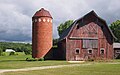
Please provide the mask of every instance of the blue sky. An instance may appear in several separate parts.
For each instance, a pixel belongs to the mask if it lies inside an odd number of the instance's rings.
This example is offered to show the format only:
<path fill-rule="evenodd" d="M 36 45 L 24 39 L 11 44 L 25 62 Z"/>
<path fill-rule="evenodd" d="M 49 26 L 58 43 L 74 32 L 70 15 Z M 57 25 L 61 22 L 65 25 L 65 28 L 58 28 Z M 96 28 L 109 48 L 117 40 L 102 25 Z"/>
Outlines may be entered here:
<path fill-rule="evenodd" d="M 101 18 L 105 19 L 108 25 L 113 22 L 119 19 L 120 19 L 120 0 L 0 0 L 0 41 L 31 41 L 32 35 L 32 23 L 31 19 L 35 12 L 39 10 L 39 9 L 43 7 L 44 8 L 47 10 L 49 10 L 53 18 L 53 38 L 57 38 L 59 37 L 58 35 L 57 28 L 59 24 L 66 21 L 67 20 L 72 19 L 74 20 L 79 18 L 83 16 L 87 13 L 91 11 L 92 10 L 94 10 Z"/>

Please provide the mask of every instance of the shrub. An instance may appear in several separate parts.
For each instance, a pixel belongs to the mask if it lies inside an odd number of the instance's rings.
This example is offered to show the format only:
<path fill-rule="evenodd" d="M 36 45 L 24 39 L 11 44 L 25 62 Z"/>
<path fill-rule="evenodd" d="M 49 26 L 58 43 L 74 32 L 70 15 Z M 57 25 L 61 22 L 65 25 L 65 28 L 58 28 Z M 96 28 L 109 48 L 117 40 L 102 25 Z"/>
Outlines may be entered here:
<path fill-rule="evenodd" d="M 41 58 L 37 61 L 44 61 L 44 58 Z"/>
<path fill-rule="evenodd" d="M 31 51 L 27 50 L 26 50 L 23 52 L 27 55 L 31 54 Z"/>
<path fill-rule="evenodd" d="M 3 51 L 0 47 L 0 56 L 2 56 Z"/>
<path fill-rule="evenodd" d="M 32 54 L 32 52 L 31 48 L 25 48 L 24 51 L 25 54 L 28 55 Z"/>
<path fill-rule="evenodd" d="M 15 55 L 15 52 L 10 52 L 9 56 L 14 55 Z"/>
<path fill-rule="evenodd" d="M 26 61 L 44 61 L 44 58 L 26 58 Z"/>
<path fill-rule="evenodd" d="M 26 58 L 26 61 L 29 61 L 30 59 L 31 58 Z"/>
<path fill-rule="evenodd" d="M 2 56 L 6 56 L 6 55 L 3 51 Z"/>

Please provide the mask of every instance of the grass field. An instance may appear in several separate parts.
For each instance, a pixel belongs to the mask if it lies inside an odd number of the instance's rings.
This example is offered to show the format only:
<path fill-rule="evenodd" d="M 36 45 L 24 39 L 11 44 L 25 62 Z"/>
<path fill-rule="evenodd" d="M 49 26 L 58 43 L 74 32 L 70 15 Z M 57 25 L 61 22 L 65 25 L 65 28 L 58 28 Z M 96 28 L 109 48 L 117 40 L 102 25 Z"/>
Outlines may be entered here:
<path fill-rule="evenodd" d="M 120 64 L 113 64 L 99 63 L 95 64 L 94 62 L 94 64 L 81 66 L 68 67 L 58 68 L 53 69 L 39 70 L 33 71 L 19 72 L 11 72 L 1 74 L 3 75 L 120 75 Z"/>
<path fill-rule="evenodd" d="M 18 53 L 18 55 L 10 56 L 8 56 L 8 54 L 5 56 L 0 56 L 0 69 L 16 69 L 21 68 L 34 67 L 44 66 L 55 65 L 70 64 L 65 61 L 53 61 L 55 62 L 51 61 L 26 61 L 26 58 L 31 58 L 31 55 L 26 55 L 23 53 Z"/>
<path fill-rule="evenodd" d="M 71 67 L 55 68 L 51 69 L 39 70 L 32 71 L 20 72 L 8 72 L 1 74 L 0 75 L 120 75 L 120 60 L 113 60 L 109 62 L 86 62 L 82 64 L 89 64 L 91 65 L 77 66 Z M 62 65 L 71 64 L 65 61 L 47 61 L 49 60 L 45 61 L 25 61 L 26 58 L 30 58 L 32 56 L 30 55 L 26 55 L 23 53 L 18 53 L 18 55 L 12 56 L 7 56 L 9 55 L 4 56 L 0 56 L 0 69 L 16 69 L 21 68 L 34 67 L 47 66 L 58 65 Z"/>

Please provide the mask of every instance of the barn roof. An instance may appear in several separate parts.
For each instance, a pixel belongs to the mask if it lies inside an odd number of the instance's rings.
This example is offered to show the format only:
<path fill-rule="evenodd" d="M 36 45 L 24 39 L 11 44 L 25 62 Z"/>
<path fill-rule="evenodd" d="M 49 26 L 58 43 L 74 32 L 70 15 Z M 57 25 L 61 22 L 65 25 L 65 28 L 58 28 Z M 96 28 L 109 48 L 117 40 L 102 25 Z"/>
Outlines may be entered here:
<path fill-rule="evenodd" d="M 120 48 L 120 43 L 113 43 L 113 48 Z"/>
<path fill-rule="evenodd" d="M 95 16 L 105 24 L 109 31 L 112 36 L 116 39 L 117 39 L 114 35 L 111 30 L 108 26 L 105 20 L 101 18 L 92 10 L 92 11 L 80 18 L 76 20 L 72 23 L 70 27 L 69 27 L 65 30 L 63 32 L 60 36 L 59 41 L 60 41 L 66 38 L 72 30 L 74 26 L 75 26 L 78 21 L 89 15 L 94 15 Z"/>

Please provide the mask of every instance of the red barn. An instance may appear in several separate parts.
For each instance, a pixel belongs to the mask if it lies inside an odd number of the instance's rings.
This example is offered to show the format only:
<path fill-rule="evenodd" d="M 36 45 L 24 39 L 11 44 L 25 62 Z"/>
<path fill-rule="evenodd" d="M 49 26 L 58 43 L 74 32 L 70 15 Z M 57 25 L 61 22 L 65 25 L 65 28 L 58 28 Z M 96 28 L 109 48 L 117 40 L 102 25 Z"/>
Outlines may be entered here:
<path fill-rule="evenodd" d="M 59 49 L 58 52 L 58 58 L 65 59 L 68 61 L 74 61 L 83 60 L 96 59 L 94 60 L 99 59 L 113 59 L 114 57 L 113 50 L 114 52 L 113 47 L 113 41 L 114 41 L 113 39 L 115 38 L 113 34 L 106 23 L 105 20 L 104 20 L 97 15 L 94 11 L 92 11 L 90 12 L 81 18 L 78 19 L 74 21 L 74 23 L 62 33 L 59 40 L 60 40 L 58 44 Z"/>

